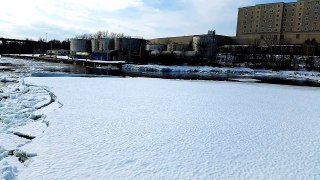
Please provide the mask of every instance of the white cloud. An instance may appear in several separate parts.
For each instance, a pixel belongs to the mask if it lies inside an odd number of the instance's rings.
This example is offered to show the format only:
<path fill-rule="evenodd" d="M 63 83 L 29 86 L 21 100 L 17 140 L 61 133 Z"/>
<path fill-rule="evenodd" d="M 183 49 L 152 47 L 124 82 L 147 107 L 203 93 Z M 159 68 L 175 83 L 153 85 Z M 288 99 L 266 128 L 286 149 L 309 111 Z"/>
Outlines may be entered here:
<path fill-rule="evenodd" d="M 114 31 L 136 36 L 143 36 L 147 38 L 204 33 L 210 29 L 216 29 L 219 34 L 233 35 L 235 33 L 237 12 L 237 8 L 254 2 L 251 0 L 244 0 L 239 2 L 232 0 L 175 0 L 170 1 L 162 0 L 156 0 L 151 2 L 146 0 L 92 0 L 88 1 L 84 0 L 34 0 L 30 1 L 12 0 L 1 0 L 0 25 L 1 31 L 0 36 L 20 38 L 32 37 L 37 38 L 48 33 L 50 38 L 56 38 L 61 39 L 74 36 L 76 34 L 106 30 Z"/>

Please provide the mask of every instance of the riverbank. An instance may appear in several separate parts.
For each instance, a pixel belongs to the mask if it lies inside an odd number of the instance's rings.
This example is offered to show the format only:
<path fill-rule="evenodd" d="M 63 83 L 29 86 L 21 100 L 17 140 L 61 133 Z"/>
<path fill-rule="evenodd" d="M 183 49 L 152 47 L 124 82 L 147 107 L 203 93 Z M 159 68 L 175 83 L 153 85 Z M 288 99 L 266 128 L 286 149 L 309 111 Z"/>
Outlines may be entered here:
<path fill-rule="evenodd" d="M 320 72 L 298 71 L 284 71 L 262 70 L 256 70 L 248 68 L 224 68 L 204 66 L 172 66 L 150 65 L 137 65 L 127 64 L 129 65 L 124 65 L 123 69 L 126 75 L 140 77 L 138 76 L 147 77 L 165 78 L 174 79 L 184 79 L 207 80 L 232 81 L 243 82 L 265 83 L 304 86 L 320 87 Z"/>
<path fill-rule="evenodd" d="M 151 65 L 142 65 L 128 64 L 122 65 L 116 62 L 116 66 L 121 65 L 121 68 L 114 69 L 113 66 L 98 66 L 86 66 L 81 59 L 77 64 L 77 60 L 68 60 L 67 56 L 60 57 L 56 60 L 44 59 L 35 55 L 37 62 L 45 61 L 60 64 L 56 66 L 62 66 L 61 63 L 67 61 L 64 65 L 68 65 L 74 69 L 66 74 L 59 74 L 52 70 L 51 73 L 38 73 L 34 72 L 32 76 L 67 76 L 75 74 L 71 76 L 79 76 L 80 74 L 93 75 L 100 75 L 130 77 L 146 77 L 157 78 L 174 79 L 197 80 L 212 80 L 225 81 L 248 82 L 260 83 L 279 84 L 301 86 L 320 87 L 320 72 L 308 71 L 278 71 L 258 69 L 242 68 L 224 68 L 204 66 L 173 66 Z M 1 61 L 0 64 L 0 69 L 7 71 L 11 70 L 5 64 L 1 66 Z M 31 55 L 23 55 L 27 59 L 23 61 L 33 61 Z M 1 58 L 6 60 L 6 56 Z M 91 62 L 90 60 L 85 62 Z M 62 70 L 58 70 L 59 73 Z"/>

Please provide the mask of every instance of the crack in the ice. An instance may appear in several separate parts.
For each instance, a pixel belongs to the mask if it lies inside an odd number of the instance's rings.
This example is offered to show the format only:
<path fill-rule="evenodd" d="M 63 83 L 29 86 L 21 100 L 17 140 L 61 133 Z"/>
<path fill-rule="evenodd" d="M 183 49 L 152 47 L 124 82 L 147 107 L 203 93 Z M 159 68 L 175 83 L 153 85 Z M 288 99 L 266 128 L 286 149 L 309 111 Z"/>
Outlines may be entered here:
<path fill-rule="evenodd" d="M 30 140 L 32 140 L 37 137 L 25 134 L 18 132 L 14 132 L 13 134 L 19 137 L 24 138 Z"/>

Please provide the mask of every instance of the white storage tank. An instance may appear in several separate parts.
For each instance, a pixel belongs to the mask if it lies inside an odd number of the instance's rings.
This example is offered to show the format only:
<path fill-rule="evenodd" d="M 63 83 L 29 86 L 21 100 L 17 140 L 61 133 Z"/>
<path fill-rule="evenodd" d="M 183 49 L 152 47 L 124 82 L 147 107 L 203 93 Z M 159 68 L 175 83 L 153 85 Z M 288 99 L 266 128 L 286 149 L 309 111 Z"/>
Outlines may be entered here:
<path fill-rule="evenodd" d="M 71 39 L 70 42 L 70 51 L 73 52 L 91 52 L 91 44 L 90 40 L 84 39 Z"/>

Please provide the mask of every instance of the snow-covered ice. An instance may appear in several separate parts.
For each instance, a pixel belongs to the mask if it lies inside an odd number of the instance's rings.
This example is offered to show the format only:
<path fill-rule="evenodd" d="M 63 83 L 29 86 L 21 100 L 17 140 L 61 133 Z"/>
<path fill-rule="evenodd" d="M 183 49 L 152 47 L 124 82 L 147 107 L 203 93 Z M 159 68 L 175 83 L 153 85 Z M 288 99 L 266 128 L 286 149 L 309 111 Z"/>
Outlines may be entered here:
<path fill-rule="evenodd" d="M 188 81 L 136 78 L 26 78 L 25 83 L 41 86 L 47 86 L 63 105 L 60 109 L 46 115 L 50 125 L 43 134 L 21 148 L 24 152 L 32 152 L 38 154 L 25 163 L 26 165 L 17 164 L 18 179 L 320 179 L 320 173 L 320 122 L 320 92 L 319 88 L 312 88 L 287 86 L 206 81 Z M 15 166 L 6 166 L 13 170 Z"/>
<path fill-rule="evenodd" d="M 319 88 L 314 88 L 231 82 L 191 81 L 138 78 L 65 78 L 24 78 L 34 72 L 57 71 L 70 66 L 6 58 L 1 58 L 0 63 L 20 67 L 8 72 L 12 67 L 5 65 L 5 71 L 0 73 L 0 79 L 7 84 L 0 87 L 0 179 L 145 179 L 320 179 L 320 133 Z M 144 65 L 142 66 L 126 65 L 123 70 L 127 71 L 195 73 L 203 75 L 214 74 L 234 74 L 244 77 L 233 81 L 253 82 L 255 76 L 282 77 L 286 78 L 320 80 L 320 74 L 316 72 L 274 71 L 239 68 L 185 67 Z M 13 134 L 19 134 L 35 137 L 32 141 Z"/>

